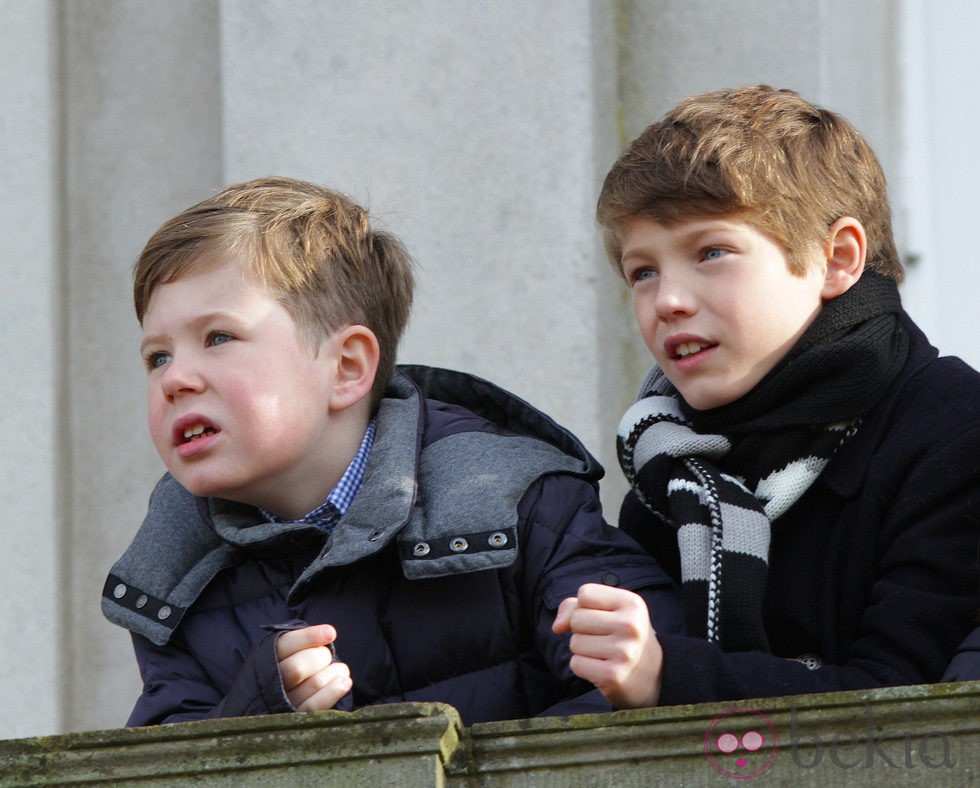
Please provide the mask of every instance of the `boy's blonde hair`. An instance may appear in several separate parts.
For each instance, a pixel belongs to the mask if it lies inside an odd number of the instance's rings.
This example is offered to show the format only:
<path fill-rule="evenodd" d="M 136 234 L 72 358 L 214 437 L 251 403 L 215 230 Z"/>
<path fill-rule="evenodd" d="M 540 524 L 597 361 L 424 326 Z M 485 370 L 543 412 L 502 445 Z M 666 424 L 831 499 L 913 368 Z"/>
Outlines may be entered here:
<path fill-rule="evenodd" d="M 392 373 L 398 343 L 408 319 L 414 288 L 411 259 L 402 243 L 392 235 L 371 229 L 367 213 L 344 195 L 316 185 L 283 177 L 272 177 L 229 186 L 211 198 L 185 210 L 161 226 L 148 241 L 134 268 L 134 303 L 137 317 L 141 324 L 151 294 L 158 285 L 191 276 L 233 258 L 276 294 L 313 350 L 327 336 L 349 325 L 362 324 L 374 331 L 380 346 L 380 361 L 372 392 L 373 402 L 378 401 Z"/>
<path fill-rule="evenodd" d="M 597 214 L 611 263 L 621 273 L 621 234 L 624 224 L 633 218 L 649 218 L 669 224 L 690 217 L 737 216 L 781 243 L 787 251 L 790 270 L 800 276 L 805 266 L 804 252 L 824 240 L 829 227 L 842 216 L 851 216 L 863 223 L 867 236 L 866 267 L 901 283 L 904 274 L 894 241 L 883 170 L 869 144 L 844 117 L 810 104 L 793 91 L 761 86 L 711 92 L 682 100 L 636 139 L 608 172 L 598 201 Z"/>

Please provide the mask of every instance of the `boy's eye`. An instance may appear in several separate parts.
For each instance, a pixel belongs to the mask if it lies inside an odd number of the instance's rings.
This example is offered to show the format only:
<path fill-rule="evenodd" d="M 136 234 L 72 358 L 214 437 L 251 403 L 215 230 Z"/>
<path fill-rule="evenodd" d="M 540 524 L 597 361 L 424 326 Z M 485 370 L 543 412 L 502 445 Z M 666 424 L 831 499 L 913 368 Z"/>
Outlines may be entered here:
<path fill-rule="evenodd" d="M 629 273 L 629 280 L 631 284 L 647 280 L 655 276 L 655 272 L 652 268 L 646 267 L 642 267 L 634 270 Z"/>
<path fill-rule="evenodd" d="M 717 259 L 726 254 L 727 250 L 717 247 L 710 247 L 703 252 L 703 259 L 708 260 L 712 260 Z"/>
<path fill-rule="evenodd" d="M 168 353 L 160 351 L 151 353 L 146 356 L 145 363 L 148 370 L 158 369 L 170 361 L 171 355 Z"/>
<path fill-rule="evenodd" d="M 234 337 L 226 332 L 218 331 L 211 331 L 207 337 L 207 346 L 213 346 L 223 344 L 234 339 Z"/>

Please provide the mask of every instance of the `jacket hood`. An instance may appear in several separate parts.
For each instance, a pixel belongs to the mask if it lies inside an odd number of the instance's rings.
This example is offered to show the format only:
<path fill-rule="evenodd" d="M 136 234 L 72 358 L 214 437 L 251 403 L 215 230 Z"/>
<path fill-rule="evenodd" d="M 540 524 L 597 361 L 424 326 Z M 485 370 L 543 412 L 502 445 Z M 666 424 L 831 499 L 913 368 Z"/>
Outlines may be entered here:
<path fill-rule="evenodd" d="M 603 468 L 575 435 L 535 407 L 508 391 L 486 380 L 471 374 L 434 367 L 415 365 L 398 365 L 397 371 L 415 385 L 423 397 L 459 406 L 506 431 L 535 438 L 551 445 L 571 460 L 578 461 L 573 473 L 591 481 L 598 481 L 604 474 Z"/>

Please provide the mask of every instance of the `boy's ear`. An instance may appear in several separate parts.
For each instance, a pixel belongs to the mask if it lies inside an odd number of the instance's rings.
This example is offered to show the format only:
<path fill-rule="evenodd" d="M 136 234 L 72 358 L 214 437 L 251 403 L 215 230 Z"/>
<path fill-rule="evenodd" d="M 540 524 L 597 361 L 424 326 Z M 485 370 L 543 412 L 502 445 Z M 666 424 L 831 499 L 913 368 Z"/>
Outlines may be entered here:
<path fill-rule="evenodd" d="M 359 403 L 370 395 L 376 376 L 380 355 L 379 343 L 373 331 L 362 325 L 352 325 L 340 331 L 333 337 L 336 368 L 336 373 L 331 394 L 330 410 L 338 411 L 343 410 Z"/>
<path fill-rule="evenodd" d="M 821 296 L 824 301 L 829 301 L 847 291 L 861 276 L 864 270 L 866 254 L 866 235 L 862 223 L 853 217 L 841 217 L 830 226 L 823 244 L 823 251 L 826 261 L 826 270 L 825 281 Z"/>

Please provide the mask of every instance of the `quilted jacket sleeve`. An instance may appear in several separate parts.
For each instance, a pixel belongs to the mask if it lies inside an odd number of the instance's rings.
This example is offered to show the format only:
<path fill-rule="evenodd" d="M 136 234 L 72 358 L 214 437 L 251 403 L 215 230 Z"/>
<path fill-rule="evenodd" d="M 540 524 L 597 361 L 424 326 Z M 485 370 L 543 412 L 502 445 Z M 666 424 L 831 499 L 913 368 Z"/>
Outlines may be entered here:
<path fill-rule="evenodd" d="M 254 648 L 243 663 L 226 695 L 220 693 L 197 661 L 174 643 L 158 647 L 140 635 L 132 635 L 137 660 L 144 683 L 144 688 L 127 722 L 127 726 L 140 726 L 214 718 L 258 715 L 294 711 L 283 690 L 275 655 L 276 633 L 269 633 Z"/>
<path fill-rule="evenodd" d="M 626 534 L 604 522 L 595 488 L 586 482 L 567 476 L 549 476 L 533 485 L 521 503 L 521 572 L 520 583 L 524 596 L 523 605 L 534 625 L 537 646 L 551 672 L 570 688 L 568 696 L 561 704 L 545 712 L 550 715 L 611 711 L 609 704 L 594 690 L 579 698 L 590 686 L 573 676 L 569 668 L 569 634 L 555 635 L 551 629 L 560 601 L 575 594 L 584 583 L 601 583 L 631 590 L 645 598 L 655 632 L 678 633 L 682 626 L 682 608 L 677 588 L 656 561 Z"/>

